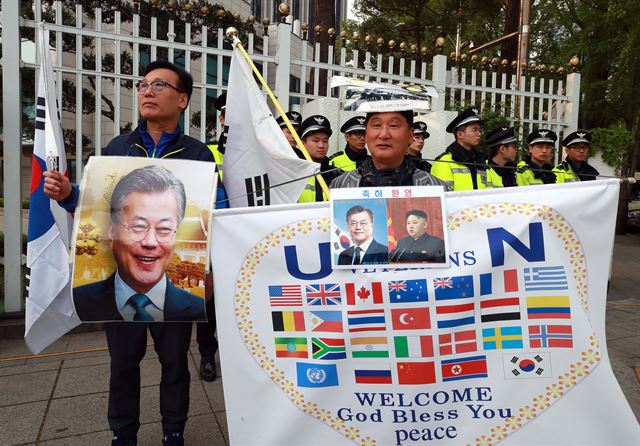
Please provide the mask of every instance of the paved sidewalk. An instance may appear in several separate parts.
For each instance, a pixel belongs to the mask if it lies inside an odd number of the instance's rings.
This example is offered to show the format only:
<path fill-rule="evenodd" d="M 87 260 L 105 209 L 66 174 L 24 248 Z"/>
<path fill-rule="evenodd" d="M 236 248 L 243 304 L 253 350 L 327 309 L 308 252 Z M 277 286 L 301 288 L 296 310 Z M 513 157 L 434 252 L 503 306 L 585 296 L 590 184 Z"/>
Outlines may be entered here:
<path fill-rule="evenodd" d="M 0 445 L 80 445 L 109 444 L 111 437 L 106 420 L 108 390 L 109 360 L 107 350 L 0 362 Z M 607 341 L 612 366 L 623 390 L 636 415 L 640 420 L 640 386 L 635 368 L 640 366 L 640 254 L 640 234 L 616 237 L 614 264 L 607 308 Z M 221 377 L 212 384 L 198 380 L 197 369 L 200 359 L 195 340 L 190 349 L 190 364 L 192 377 L 189 419 L 185 434 L 187 445 L 229 445 Z M 149 346 L 146 358 L 142 361 L 141 426 L 139 434 L 139 445 L 159 445 L 162 433 L 159 411 L 159 394 L 160 368 L 153 348 Z M 67 335 L 47 349 L 44 353 L 63 352 L 106 348 L 104 331 Z M 30 354 L 21 340 L 0 340 L 0 359 Z"/>

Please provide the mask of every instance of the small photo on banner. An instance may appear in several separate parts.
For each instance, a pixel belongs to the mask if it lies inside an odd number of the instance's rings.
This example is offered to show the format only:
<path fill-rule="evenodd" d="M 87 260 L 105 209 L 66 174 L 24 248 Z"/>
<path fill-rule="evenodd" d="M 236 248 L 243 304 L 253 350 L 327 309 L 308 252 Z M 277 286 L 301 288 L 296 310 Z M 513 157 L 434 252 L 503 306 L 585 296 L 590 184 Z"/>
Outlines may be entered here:
<path fill-rule="evenodd" d="M 441 305 L 436 307 L 437 325 L 438 328 L 448 328 L 462 326 L 476 323 L 475 322 L 474 302 L 469 303 L 453 305 Z"/>
<path fill-rule="evenodd" d="M 550 266 L 546 267 L 530 267 L 524 269 L 524 275 L 525 291 L 545 291 L 568 290 L 568 284 L 566 274 L 563 266 Z"/>
<path fill-rule="evenodd" d="M 369 285 L 358 284 L 354 283 L 346 283 L 345 285 L 347 305 L 351 306 L 358 305 L 362 305 L 366 306 L 371 304 L 375 305 L 383 303 L 383 295 L 381 282 L 374 282 Z"/>
<path fill-rule="evenodd" d="M 340 284 L 311 284 L 305 286 L 306 301 L 308 306 L 315 306 L 342 305 Z"/>
<path fill-rule="evenodd" d="M 428 302 L 427 283 L 425 279 L 419 279 L 417 280 L 406 280 L 392 281 L 388 282 L 389 299 L 391 303 L 403 303 Z"/>
<path fill-rule="evenodd" d="M 348 327 L 350 332 L 381 331 L 385 331 L 386 327 L 384 309 L 372 309 L 370 310 L 351 310 L 347 312 Z"/>
<path fill-rule="evenodd" d="M 473 275 L 470 275 L 463 276 L 443 277 L 434 279 L 435 300 L 463 299 L 475 296 L 474 295 Z"/>
<path fill-rule="evenodd" d="M 480 274 L 479 278 L 480 284 L 480 294 L 481 296 L 494 294 L 518 292 L 518 277 L 516 269 L 502 271 L 502 274 L 496 272 Z"/>
<path fill-rule="evenodd" d="M 354 337 L 350 339 L 351 344 L 352 356 L 354 358 L 389 358 L 389 350 L 386 336 L 371 336 L 369 337 Z"/>
<path fill-rule="evenodd" d="M 431 384 L 436 382 L 435 366 L 433 362 L 397 362 L 398 381 L 400 385 L 410 385 Z"/>
<path fill-rule="evenodd" d="M 570 308 L 570 301 L 569 296 L 535 296 L 533 297 L 527 297 L 527 315 L 529 319 L 571 319 Z"/>
<path fill-rule="evenodd" d="M 276 337 L 275 339 L 276 357 L 283 358 L 308 358 L 307 339 L 303 337 Z"/>
<path fill-rule="evenodd" d="M 354 372 L 355 382 L 358 384 L 392 384 L 391 366 L 388 364 L 363 364 L 365 365 L 355 367 Z"/>
<path fill-rule="evenodd" d="M 301 285 L 273 285 L 268 287 L 270 301 L 270 305 L 275 307 L 278 306 L 302 306 L 302 290 Z"/>
<path fill-rule="evenodd" d="M 442 334 L 438 335 L 440 356 L 464 353 L 469 353 L 477 351 L 476 330 L 464 330 L 462 331 L 458 331 L 451 333 Z"/>
<path fill-rule="evenodd" d="M 312 355 L 313 359 L 324 360 L 337 360 L 346 358 L 345 339 L 337 338 L 314 338 L 312 340 Z"/>
<path fill-rule="evenodd" d="M 424 357 L 433 357 L 434 353 L 432 336 L 428 335 L 423 335 L 419 336 L 395 336 L 394 341 L 395 353 L 397 358 Z"/>
<path fill-rule="evenodd" d="M 296 363 L 297 385 L 300 387 L 309 387 L 313 388 L 322 387 L 331 387 L 339 385 L 337 366 L 334 364 L 319 364 L 298 362 Z"/>
<path fill-rule="evenodd" d="M 279 332 L 305 332 L 304 311 L 274 311 L 272 314 L 272 322 L 274 331 Z"/>
<path fill-rule="evenodd" d="M 484 351 L 485 350 L 516 349 L 514 348 L 522 349 L 523 345 L 522 328 L 519 326 L 513 326 L 509 327 L 482 328 L 483 344 Z"/>
<path fill-rule="evenodd" d="M 521 319 L 520 310 L 520 301 L 518 297 L 510 297 L 508 298 L 502 298 L 490 299 L 482 301 L 480 303 L 481 322 L 485 323 L 498 321 L 519 320 Z"/>
<path fill-rule="evenodd" d="M 324 311 L 310 311 L 308 314 L 308 318 L 310 325 L 311 332 L 343 332 L 343 326 L 342 311 L 330 310 Z"/>
<path fill-rule="evenodd" d="M 573 348 L 572 327 L 571 325 L 533 325 L 528 327 L 529 332 L 530 348 Z"/>
<path fill-rule="evenodd" d="M 410 330 L 427 329 L 431 328 L 429 309 L 428 307 L 421 307 L 417 308 L 392 308 L 391 311 L 392 326 L 394 330 Z"/>
<path fill-rule="evenodd" d="M 488 376 L 486 356 L 472 356 L 472 357 L 449 359 L 451 360 L 442 360 L 441 363 L 442 378 L 444 382 L 476 378 L 487 378 Z"/>
<path fill-rule="evenodd" d="M 545 352 L 534 352 L 528 353 L 505 354 L 503 357 L 504 375 L 506 379 L 547 378 L 552 376 L 550 354 Z"/>

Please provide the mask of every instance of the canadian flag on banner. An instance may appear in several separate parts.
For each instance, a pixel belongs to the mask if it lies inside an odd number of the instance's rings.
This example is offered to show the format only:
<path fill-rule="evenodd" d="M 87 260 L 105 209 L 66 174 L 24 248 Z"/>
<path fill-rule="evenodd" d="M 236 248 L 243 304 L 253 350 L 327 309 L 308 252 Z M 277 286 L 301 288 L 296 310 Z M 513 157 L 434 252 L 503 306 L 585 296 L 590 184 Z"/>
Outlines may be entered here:
<path fill-rule="evenodd" d="M 345 284 L 347 300 L 347 305 L 382 304 L 383 300 L 382 287 L 381 282 L 374 282 L 367 286 L 361 284 L 351 283 Z"/>

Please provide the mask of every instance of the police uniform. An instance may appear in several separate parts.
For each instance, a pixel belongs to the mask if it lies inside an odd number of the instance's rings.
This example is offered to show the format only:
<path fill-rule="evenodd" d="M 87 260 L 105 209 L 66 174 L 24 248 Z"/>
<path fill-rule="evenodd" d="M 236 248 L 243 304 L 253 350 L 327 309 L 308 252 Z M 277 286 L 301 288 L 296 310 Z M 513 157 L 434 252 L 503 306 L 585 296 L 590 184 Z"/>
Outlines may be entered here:
<path fill-rule="evenodd" d="M 330 125 L 330 121 L 325 117 L 321 115 L 312 115 L 304 120 L 301 124 L 299 130 L 300 138 L 302 139 L 314 133 L 319 132 L 326 133 L 329 137 L 333 134 Z M 315 175 L 309 178 L 301 195 L 298 200 L 299 203 L 316 202 L 328 201 L 329 197 L 324 193 Z M 320 170 L 319 172 L 327 185 L 328 186 L 334 178 L 338 176 L 340 172 L 325 172 L 333 168 L 329 164 L 329 158 L 325 156 L 320 162 Z"/>
<path fill-rule="evenodd" d="M 568 156 L 564 161 L 554 168 L 553 171 L 557 179 L 557 183 L 584 181 L 594 180 L 600 174 L 597 170 L 586 162 L 579 163 L 572 161 Z M 591 145 L 592 135 L 588 132 L 579 130 L 568 135 L 563 141 L 563 146 L 567 148 L 574 144 L 584 144 Z"/>
<path fill-rule="evenodd" d="M 492 160 L 498 152 L 500 146 L 513 144 L 517 144 L 517 140 L 514 127 L 497 127 L 490 132 L 486 138 L 486 144 L 490 149 L 490 154 L 487 163 L 491 168 L 487 173 L 488 178 L 494 187 L 512 187 L 517 185 L 516 180 L 516 172 L 517 166 L 515 162 L 508 162 L 504 165 L 499 165 Z"/>
<path fill-rule="evenodd" d="M 285 114 L 292 125 L 295 131 L 298 132 L 299 127 L 301 123 L 302 116 L 299 112 L 295 111 L 285 112 Z M 282 116 L 280 116 L 275 120 L 281 129 L 288 128 Z M 301 159 L 306 159 L 304 155 L 300 149 L 296 147 L 292 147 L 292 149 L 297 156 Z"/>
<path fill-rule="evenodd" d="M 526 159 L 518 163 L 518 168 L 516 172 L 516 181 L 518 186 L 522 186 L 538 184 L 552 184 L 556 183 L 556 176 L 552 171 L 553 166 L 550 164 L 545 164 L 541 166 L 535 163 L 530 156 Z M 529 146 L 539 143 L 543 143 L 556 144 L 557 136 L 553 131 L 545 129 L 538 129 L 528 135 L 527 139 Z"/>
<path fill-rule="evenodd" d="M 455 141 L 451 145 L 447 147 L 446 151 L 439 155 L 431 168 L 431 174 L 449 184 L 453 191 L 492 188 L 491 178 L 493 176 L 487 174 L 491 167 L 486 164 L 484 156 L 474 149 L 468 150 Z M 481 123 L 482 120 L 478 114 L 476 109 L 469 108 L 460 113 L 457 117 L 450 122 L 446 129 L 447 132 L 454 134 L 459 127 L 475 123 Z"/>
<path fill-rule="evenodd" d="M 429 172 L 432 167 L 430 163 L 422 158 L 420 154 L 418 155 L 413 155 L 409 153 L 408 156 L 410 160 L 414 162 L 414 163 L 418 169 L 423 170 Z M 429 139 L 430 135 L 427 131 L 427 124 L 421 121 L 416 121 L 413 123 L 414 135 L 418 135 L 423 134 L 425 139 Z"/>
<path fill-rule="evenodd" d="M 366 148 L 361 151 L 355 150 L 347 143 L 344 150 L 333 154 L 329 159 L 329 163 L 331 167 L 336 167 L 344 171 L 349 171 L 353 170 L 365 161 L 368 157 Z M 362 116 L 355 116 L 346 121 L 341 127 L 340 130 L 343 134 L 348 134 L 354 132 L 365 132 L 366 126 L 366 117 Z"/>
<path fill-rule="evenodd" d="M 206 145 L 213 154 L 220 180 L 223 178 L 223 169 L 226 135 L 227 128 L 225 125 L 218 141 Z M 214 105 L 216 109 L 224 116 L 226 105 L 226 99 L 227 93 L 225 92 L 216 98 Z"/>

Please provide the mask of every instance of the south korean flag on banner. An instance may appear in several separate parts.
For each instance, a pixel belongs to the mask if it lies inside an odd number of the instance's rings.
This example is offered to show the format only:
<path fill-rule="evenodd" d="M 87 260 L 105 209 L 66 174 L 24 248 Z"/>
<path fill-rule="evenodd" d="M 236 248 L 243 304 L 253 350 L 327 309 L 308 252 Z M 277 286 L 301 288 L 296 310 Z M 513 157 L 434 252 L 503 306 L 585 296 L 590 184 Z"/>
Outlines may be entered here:
<path fill-rule="evenodd" d="M 231 207 L 262 206 L 277 204 L 295 203 L 304 189 L 309 177 L 317 171 L 319 166 L 315 163 L 299 159 L 293 151 L 271 113 L 264 98 L 255 81 L 250 68 L 240 50 L 235 48 L 230 67 L 225 123 L 229 128 L 225 147 L 224 174 L 223 182 L 229 197 Z"/>

